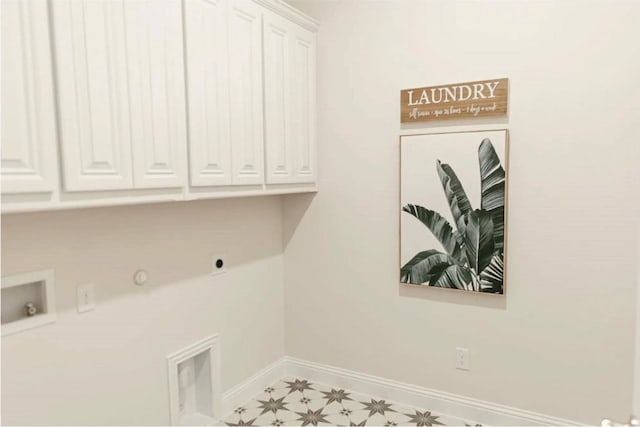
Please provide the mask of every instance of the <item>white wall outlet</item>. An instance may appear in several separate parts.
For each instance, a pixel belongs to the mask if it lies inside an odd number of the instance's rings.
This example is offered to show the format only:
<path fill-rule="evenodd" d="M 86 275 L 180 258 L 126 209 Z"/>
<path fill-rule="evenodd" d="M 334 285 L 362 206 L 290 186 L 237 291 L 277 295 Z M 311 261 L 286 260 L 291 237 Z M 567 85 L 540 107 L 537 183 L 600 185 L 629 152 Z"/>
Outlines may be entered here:
<path fill-rule="evenodd" d="M 456 369 L 463 370 L 470 370 L 470 354 L 469 349 L 457 347 L 456 350 L 456 354 L 455 365 Z"/>
<path fill-rule="evenodd" d="M 226 254 L 220 254 L 212 256 L 212 275 L 216 275 L 226 273 L 228 266 L 228 260 Z"/>
<path fill-rule="evenodd" d="M 87 285 L 78 286 L 77 291 L 77 309 L 79 313 L 90 311 L 95 309 L 95 292 L 93 284 L 85 284 Z"/>

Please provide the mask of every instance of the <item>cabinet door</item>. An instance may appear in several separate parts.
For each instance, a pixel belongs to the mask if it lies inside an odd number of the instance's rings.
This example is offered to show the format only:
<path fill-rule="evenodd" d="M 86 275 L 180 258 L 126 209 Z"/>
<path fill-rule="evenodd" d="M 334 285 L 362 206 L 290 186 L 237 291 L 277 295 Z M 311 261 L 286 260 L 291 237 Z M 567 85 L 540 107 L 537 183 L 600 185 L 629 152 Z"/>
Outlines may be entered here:
<path fill-rule="evenodd" d="M 317 177 L 316 152 L 316 34 L 294 25 L 295 34 L 293 38 L 292 65 L 293 63 L 292 81 L 293 143 L 295 150 L 294 169 L 295 181 L 300 183 L 315 182 Z"/>
<path fill-rule="evenodd" d="M 56 153 L 56 132 L 48 18 L 47 2 L 32 0 L 3 0 L 2 5 L 2 144 L 1 153 L 2 193 L 19 193 L 50 192 L 57 188 Z"/>
<path fill-rule="evenodd" d="M 226 2 L 222 0 L 185 0 L 185 25 L 189 127 L 190 182 L 192 186 L 230 185 L 232 181 L 231 160 L 231 148 L 229 124 L 229 98 Z"/>
<path fill-rule="evenodd" d="M 130 109 L 127 85 L 126 48 L 123 0 L 52 0 L 52 5 L 55 40 L 55 58 L 58 93 L 61 143 L 63 158 L 65 191 L 129 189 L 133 186 L 131 162 Z"/>
<path fill-rule="evenodd" d="M 291 56 L 294 36 L 291 23 L 274 14 L 265 12 L 263 34 L 264 61 L 265 133 L 266 181 L 269 184 L 288 183 L 295 182 L 294 167 L 294 156 L 292 144 L 292 112 L 291 108 L 292 94 L 291 88 L 293 65 Z"/>
<path fill-rule="evenodd" d="M 230 88 L 230 111 L 233 184 L 262 184 L 264 180 L 263 149 L 262 69 L 262 42 L 261 9 L 249 0 L 231 0 L 229 4 L 228 22 L 229 26 L 229 45 L 230 49 L 229 62 Z"/>
<path fill-rule="evenodd" d="M 127 45 L 128 85 L 130 94 L 131 138 L 133 161 L 134 188 L 157 188 L 180 187 L 186 183 L 186 124 L 183 49 L 182 44 L 182 13 L 180 0 L 136 0 L 124 2 L 124 7 Z"/>

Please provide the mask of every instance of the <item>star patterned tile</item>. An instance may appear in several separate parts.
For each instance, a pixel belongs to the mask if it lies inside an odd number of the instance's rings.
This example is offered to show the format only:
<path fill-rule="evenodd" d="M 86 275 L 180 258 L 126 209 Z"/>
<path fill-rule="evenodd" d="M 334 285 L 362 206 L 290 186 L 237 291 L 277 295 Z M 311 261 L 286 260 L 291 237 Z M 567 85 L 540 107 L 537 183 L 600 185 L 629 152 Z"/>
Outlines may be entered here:
<path fill-rule="evenodd" d="M 286 378 L 267 388 L 257 397 L 238 408 L 223 420 L 222 426 L 328 426 L 430 426 L 451 425 L 483 427 L 473 422 L 434 413 L 427 410 L 413 408 L 399 403 L 364 395 L 340 388 L 314 382 L 299 378 Z"/>

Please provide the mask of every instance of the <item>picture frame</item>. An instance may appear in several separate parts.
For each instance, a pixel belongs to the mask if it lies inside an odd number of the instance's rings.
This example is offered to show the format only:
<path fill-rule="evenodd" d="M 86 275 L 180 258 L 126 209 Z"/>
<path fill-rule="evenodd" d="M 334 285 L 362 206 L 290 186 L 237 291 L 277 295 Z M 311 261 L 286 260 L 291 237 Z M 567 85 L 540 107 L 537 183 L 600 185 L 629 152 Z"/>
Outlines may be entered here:
<path fill-rule="evenodd" d="M 402 135 L 399 140 L 399 261 L 400 285 L 471 292 L 475 294 L 504 295 L 506 290 L 508 171 L 509 129 L 454 131 Z"/>

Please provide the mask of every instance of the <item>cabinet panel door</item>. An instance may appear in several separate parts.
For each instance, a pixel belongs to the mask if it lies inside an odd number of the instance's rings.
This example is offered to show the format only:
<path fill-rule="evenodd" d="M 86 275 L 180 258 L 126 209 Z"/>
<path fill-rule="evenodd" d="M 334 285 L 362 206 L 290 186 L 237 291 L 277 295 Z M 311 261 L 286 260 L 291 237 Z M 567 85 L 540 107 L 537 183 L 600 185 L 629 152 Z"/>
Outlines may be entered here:
<path fill-rule="evenodd" d="M 131 169 L 130 109 L 127 86 L 126 49 L 123 0 L 52 0 L 55 39 L 55 58 L 58 87 L 59 113 L 64 172 L 64 186 L 67 191 L 130 189 L 133 184 Z"/>
<path fill-rule="evenodd" d="M 316 35 L 296 25 L 293 49 L 293 69 L 292 74 L 293 88 L 292 92 L 293 130 L 293 143 L 296 153 L 294 163 L 295 182 L 315 182 L 317 177 L 316 154 L 316 61 Z"/>
<path fill-rule="evenodd" d="M 288 183 L 295 181 L 294 170 L 294 154 L 292 150 L 292 128 L 291 93 L 292 69 L 291 57 L 293 42 L 292 27 L 289 22 L 271 13 L 265 13 L 264 18 L 263 40 L 264 54 L 265 135 L 266 177 L 267 184 Z"/>
<path fill-rule="evenodd" d="M 131 142 L 133 150 L 134 188 L 155 188 L 182 187 L 186 182 L 186 127 L 184 69 L 182 41 L 182 14 L 180 0 L 137 0 L 125 2 L 127 48 L 128 80 L 131 104 Z"/>
<path fill-rule="evenodd" d="M 2 193 L 14 193 L 50 192 L 58 187 L 56 164 L 56 132 L 47 2 L 32 0 L 3 0 L 2 5 L 2 144 L 1 153 Z"/>
<path fill-rule="evenodd" d="M 231 148 L 229 124 L 229 97 L 227 27 L 226 16 L 226 2 L 222 0 L 185 0 L 185 23 L 189 127 L 190 182 L 192 186 L 230 185 L 232 181 L 231 162 Z"/>
<path fill-rule="evenodd" d="M 229 27 L 229 41 L 230 106 L 233 184 L 262 184 L 264 180 L 263 149 L 262 67 L 262 42 L 261 9 L 251 1 L 245 0 L 234 0 L 229 3 L 228 23 Z"/>

